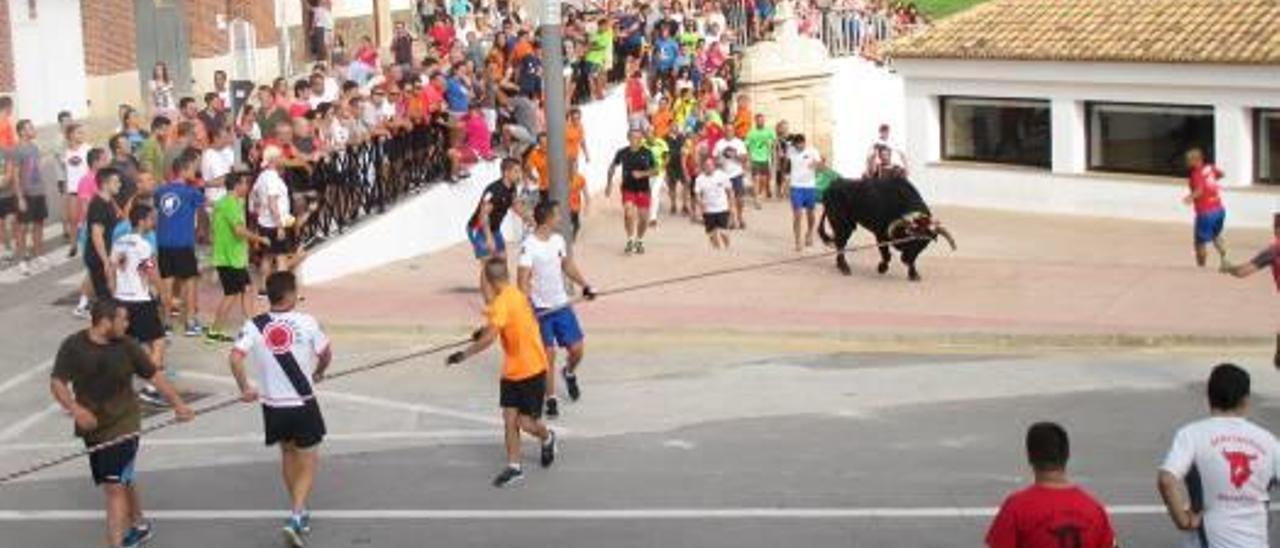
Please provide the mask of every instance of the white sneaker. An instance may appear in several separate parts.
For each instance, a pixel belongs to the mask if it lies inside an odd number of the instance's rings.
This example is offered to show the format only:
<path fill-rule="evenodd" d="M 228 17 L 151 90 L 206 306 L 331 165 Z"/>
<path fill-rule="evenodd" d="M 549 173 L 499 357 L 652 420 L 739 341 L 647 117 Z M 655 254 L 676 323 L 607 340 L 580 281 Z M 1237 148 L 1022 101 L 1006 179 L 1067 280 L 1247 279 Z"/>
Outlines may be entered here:
<path fill-rule="evenodd" d="M 87 319 L 91 316 L 87 306 L 78 306 L 73 309 L 72 314 L 76 317 L 82 319 Z"/>

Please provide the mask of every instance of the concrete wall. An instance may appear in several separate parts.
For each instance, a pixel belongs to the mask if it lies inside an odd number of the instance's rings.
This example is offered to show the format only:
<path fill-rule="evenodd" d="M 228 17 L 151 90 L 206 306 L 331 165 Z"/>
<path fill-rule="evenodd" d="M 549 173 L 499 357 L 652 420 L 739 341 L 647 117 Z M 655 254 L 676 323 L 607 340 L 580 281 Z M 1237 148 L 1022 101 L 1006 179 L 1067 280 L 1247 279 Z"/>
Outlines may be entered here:
<path fill-rule="evenodd" d="M 913 179 L 934 202 L 1005 209 L 1171 221 L 1185 221 L 1191 214 L 1179 201 L 1186 191 L 1184 178 L 1140 176 L 1087 171 L 1084 102 L 1088 101 L 1213 105 L 1215 112 L 1216 163 L 1227 173 L 1225 198 L 1232 226 L 1270 227 L 1272 212 L 1280 208 L 1280 188 L 1255 185 L 1252 108 L 1280 108 L 1280 71 L 1262 67 L 1083 63 L 899 60 L 896 66 L 904 81 L 906 132 L 904 143 L 912 160 Z M 1050 100 L 1053 129 L 1052 168 L 1047 170 L 942 161 L 939 97 L 946 95 Z M 848 123 L 844 117 L 837 117 L 837 126 Z M 882 73 L 881 78 L 892 80 L 899 77 Z"/>
<path fill-rule="evenodd" d="M 475 165 L 468 180 L 451 185 L 440 184 L 396 206 L 383 215 L 371 218 L 341 237 L 323 244 L 302 265 L 301 274 L 306 283 L 320 283 L 366 271 L 398 261 L 433 252 L 465 241 L 465 225 L 475 208 L 484 187 L 499 177 L 498 162 Z M 617 89 L 602 101 L 582 107 L 585 132 L 592 161 L 581 168 L 593 194 L 602 191 L 606 183 L 607 169 L 615 151 L 626 144 L 626 122 L 621 90 Z M 518 241 L 520 230 L 512 215 L 502 227 L 509 246 Z"/>
<path fill-rule="evenodd" d="M 87 109 L 85 57 L 83 53 L 83 35 L 79 25 L 67 25 L 67 21 L 79 21 L 81 17 L 80 3 L 71 1 L 39 2 L 33 19 L 27 0 L 0 0 L 7 4 L 10 25 L 3 30 L 11 33 L 15 98 L 18 117 L 31 119 L 40 125 L 53 123 L 59 110 L 68 110 L 78 116 L 84 115 Z"/>

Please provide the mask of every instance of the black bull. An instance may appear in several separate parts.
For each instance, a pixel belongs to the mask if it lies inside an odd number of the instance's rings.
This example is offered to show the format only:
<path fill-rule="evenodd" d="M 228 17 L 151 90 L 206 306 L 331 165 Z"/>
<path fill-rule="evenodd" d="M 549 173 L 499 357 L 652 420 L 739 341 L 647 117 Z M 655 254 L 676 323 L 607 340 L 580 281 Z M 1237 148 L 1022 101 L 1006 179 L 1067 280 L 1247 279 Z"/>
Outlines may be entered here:
<path fill-rule="evenodd" d="M 944 237 L 954 250 L 955 244 L 950 234 L 933 219 L 929 208 L 913 185 L 903 177 L 878 179 L 840 179 L 833 182 L 823 196 L 824 211 L 819 226 L 819 234 L 824 242 L 837 248 L 837 266 L 844 275 L 852 274 L 843 251 L 857 227 L 861 226 L 874 234 L 878 244 L 914 237 L 917 239 L 896 242 L 891 246 L 897 249 L 912 281 L 921 280 L 916 265 L 917 257 L 939 236 Z M 888 245 L 880 245 L 879 249 L 881 260 L 877 269 L 881 275 L 888 271 L 891 255 Z M 828 223 L 834 234 L 827 234 Z"/>

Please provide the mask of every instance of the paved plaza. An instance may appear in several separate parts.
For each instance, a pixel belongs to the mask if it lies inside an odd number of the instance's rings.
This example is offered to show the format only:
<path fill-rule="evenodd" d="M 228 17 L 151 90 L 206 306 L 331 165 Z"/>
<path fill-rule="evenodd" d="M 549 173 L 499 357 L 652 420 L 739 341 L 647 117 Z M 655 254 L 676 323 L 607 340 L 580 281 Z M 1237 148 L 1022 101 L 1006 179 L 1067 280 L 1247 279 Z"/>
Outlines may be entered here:
<path fill-rule="evenodd" d="M 1264 426 L 1280 421 L 1280 379 L 1270 369 L 1270 344 L 1278 321 L 1265 280 L 1237 281 L 1191 267 L 1184 226 L 1064 217 L 1033 217 L 954 208 L 939 208 L 961 244 L 956 254 L 932 247 L 921 264 L 926 281 L 911 285 L 898 265 L 888 277 L 875 276 L 870 255 L 855 255 L 855 275 L 841 278 L 828 258 L 609 297 L 580 307 L 589 342 L 582 401 L 563 406 L 561 458 L 551 470 L 532 469 L 523 486 L 496 491 L 488 481 L 502 465 L 496 399 L 497 353 L 448 370 L 435 355 L 320 385 L 330 431 L 314 500 L 313 546 L 612 546 L 976 546 L 1003 495 L 1030 480 L 1022 455 L 1023 430 L 1034 420 L 1058 420 L 1072 433 L 1074 477 L 1111 506 L 1117 530 L 1126 546 L 1165 546 L 1177 540 L 1155 492 L 1155 469 L 1176 426 L 1205 412 L 1202 382 L 1211 364 L 1230 359 L 1254 373 L 1254 413 Z M 143 441 L 140 483 L 158 528 L 154 547 L 278 546 L 282 499 L 276 453 L 262 446 L 260 411 L 248 404 L 201 418 Z M 304 308 L 320 317 L 335 338 L 335 371 L 465 336 L 480 317 L 473 260 L 462 246 L 307 290 Z M 81 325 L 61 302 L 74 288 L 75 271 L 65 267 L 37 278 L 0 286 L 0 321 L 10 342 L 0 349 L 0 449 L 6 470 L 76 449 L 68 419 L 51 404 L 45 379 L 57 341 Z M 665 219 L 651 237 L 647 256 L 622 259 L 616 206 L 594 210 L 577 250 L 589 279 L 601 290 L 719 268 L 790 257 L 781 205 L 770 202 L 728 253 L 711 254 L 699 229 L 682 219 Z M 13 546 L 75 546 L 100 535 L 101 499 L 79 461 L 0 488 L 0 520 Z M 197 404 L 211 404 L 231 394 L 224 349 L 177 336 L 170 359 L 182 389 L 205 395 Z M 1266 232 L 1230 233 L 1238 257 L 1267 241 Z"/>

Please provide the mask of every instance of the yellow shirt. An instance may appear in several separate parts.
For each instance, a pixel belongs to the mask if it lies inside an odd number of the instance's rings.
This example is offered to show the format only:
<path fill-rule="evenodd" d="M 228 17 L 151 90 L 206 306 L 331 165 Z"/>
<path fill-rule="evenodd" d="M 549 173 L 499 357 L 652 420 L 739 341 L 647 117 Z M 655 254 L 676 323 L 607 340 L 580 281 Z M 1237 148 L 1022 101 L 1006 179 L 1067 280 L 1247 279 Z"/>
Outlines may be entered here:
<path fill-rule="evenodd" d="M 499 331 L 504 354 L 502 378 L 511 381 L 522 381 L 547 371 L 547 358 L 538 323 L 529 300 L 514 284 L 507 284 L 498 294 L 489 305 L 486 314 L 491 326 Z"/>

